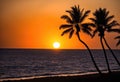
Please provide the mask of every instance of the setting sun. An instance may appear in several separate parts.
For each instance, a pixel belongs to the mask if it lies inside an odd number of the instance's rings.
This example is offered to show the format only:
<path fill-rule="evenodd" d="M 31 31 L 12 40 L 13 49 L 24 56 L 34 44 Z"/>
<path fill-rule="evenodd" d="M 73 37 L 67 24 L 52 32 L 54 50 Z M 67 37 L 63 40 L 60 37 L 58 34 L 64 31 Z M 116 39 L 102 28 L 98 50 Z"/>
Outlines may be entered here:
<path fill-rule="evenodd" d="M 58 42 L 54 42 L 53 45 L 54 48 L 59 48 L 60 47 L 60 43 Z"/>

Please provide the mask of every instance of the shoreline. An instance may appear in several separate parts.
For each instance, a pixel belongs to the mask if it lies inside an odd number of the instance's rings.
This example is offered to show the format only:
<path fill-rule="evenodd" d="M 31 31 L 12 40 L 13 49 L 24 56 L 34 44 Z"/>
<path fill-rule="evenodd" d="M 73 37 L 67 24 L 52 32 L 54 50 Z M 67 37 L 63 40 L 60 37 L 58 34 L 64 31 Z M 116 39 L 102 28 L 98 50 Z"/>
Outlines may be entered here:
<path fill-rule="evenodd" d="M 85 75 L 98 74 L 98 72 L 83 72 L 79 73 L 70 73 L 66 74 L 68 73 L 62 74 L 56 74 L 50 75 L 52 74 L 48 75 L 50 74 L 46 75 L 34 76 L 30 76 L 16 77 L 9 77 L 7 78 L 8 77 L 4 78 L 0 78 L 0 82 L 3 81 L 10 81 L 17 80 L 15 81 L 19 80 L 23 80 L 36 79 L 48 78 L 59 77 L 67 77 L 78 76 Z M 106 73 L 105 71 L 104 73 Z"/>
<path fill-rule="evenodd" d="M 0 81 L 1 82 L 92 82 L 90 81 L 95 82 L 100 82 L 111 81 L 120 82 L 120 71 L 116 71 L 109 74 L 107 73 L 104 73 L 101 75 L 97 73 L 84 74 L 78 75 L 70 75 L 72 76 L 68 75 L 70 76 L 65 75 L 67 76 L 62 75 L 64 76 L 59 76 L 45 77 L 33 77 L 29 78 L 31 77 L 26 78 L 28 77 L 23 78 L 19 79 L 21 78 L 17 79 L 6 80 Z"/>

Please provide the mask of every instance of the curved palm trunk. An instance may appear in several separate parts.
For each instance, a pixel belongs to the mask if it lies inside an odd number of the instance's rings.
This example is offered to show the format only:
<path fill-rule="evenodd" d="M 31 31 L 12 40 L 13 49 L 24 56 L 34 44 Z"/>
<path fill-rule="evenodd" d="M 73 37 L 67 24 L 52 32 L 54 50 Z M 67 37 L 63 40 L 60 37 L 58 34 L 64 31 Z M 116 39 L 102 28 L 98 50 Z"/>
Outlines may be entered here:
<path fill-rule="evenodd" d="M 76 33 L 79 40 L 82 44 L 86 47 L 90 54 L 90 56 L 96 69 L 99 73 L 100 74 L 102 74 L 97 65 L 91 52 L 91 51 L 85 42 L 80 39 L 79 33 Z"/>
<path fill-rule="evenodd" d="M 107 65 L 107 66 L 109 73 L 111 72 L 110 67 L 108 61 L 108 60 L 105 49 L 102 41 L 102 37 L 100 37 L 100 41 L 103 49 L 105 58 Z"/>
<path fill-rule="evenodd" d="M 108 44 L 104 36 L 103 38 L 105 43 L 107 47 L 108 47 L 112 54 L 119 66 L 120 66 L 120 63 L 117 58 Z"/>

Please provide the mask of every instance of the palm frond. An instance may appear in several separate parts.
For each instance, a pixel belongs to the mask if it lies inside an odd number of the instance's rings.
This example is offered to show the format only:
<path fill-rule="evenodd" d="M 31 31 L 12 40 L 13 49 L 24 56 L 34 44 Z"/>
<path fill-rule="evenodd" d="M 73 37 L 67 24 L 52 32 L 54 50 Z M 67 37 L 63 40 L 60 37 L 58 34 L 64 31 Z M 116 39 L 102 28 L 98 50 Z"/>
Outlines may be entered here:
<path fill-rule="evenodd" d="M 81 18 L 79 22 L 83 22 L 83 20 L 87 17 L 90 12 L 90 10 L 89 10 L 85 11 L 86 12 L 82 15 L 84 16 L 81 16 Z"/>
<path fill-rule="evenodd" d="M 103 8 L 100 8 L 93 13 L 93 14 L 95 17 L 95 21 L 96 19 L 95 23 L 98 24 L 104 25 L 108 22 L 106 21 L 105 20 L 107 16 L 106 13 L 107 12 L 105 8 L 101 9 Z M 94 20 L 93 19 L 93 21 L 94 21 Z"/>
<path fill-rule="evenodd" d="M 71 39 L 74 32 L 74 30 L 72 30 L 69 35 L 69 39 L 70 37 Z"/>
<path fill-rule="evenodd" d="M 91 30 L 90 26 L 94 26 L 94 24 L 90 23 L 83 23 L 82 26 L 84 28 L 87 30 L 91 31 L 92 29 Z"/>
<path fill-rule="evenodd" d="M 109 22 L 110 21 L 114 18 L 114 15 L 107 17 L 105 21 Z"/>
<path fill-rule="evenodd" d="M 62 32 L 61 36 L 63 36 L 63 35 L 68 33 L 73 29 L 71 28 L 68 29 Z"/>
<path fill-rule="evenodd" d="M 120 36 L 116 36 L 118 37 L 115 37 L 115 39 L 120 39 Z"/>
<path fill-rule="evenodd" d="M 71 17 L 73 21 L 74 16 L 74 12 L 71 10 L 66 10 L 67 14 L 68 12 Z"/>
<path fill-rule="evenodd" d="M 119 23 L 116 23 L 118 22 L 114 20 L 108 24 L 107 27 L 109 29 L 110 29 L 114 26 L 119 26 Z"/>
<path fill-rule="evenodd" d="M 82 28 L 82 31 L 87 34 L 91 36 L 92 36 L 91 32 L 84 28 Z"/>
<path fill-rule="evenodd" d="M 91 27 L 95 27 L 97 26 L 93 23 L 83 23 Z"/>
<path fill-rule="evenodd" d="M 93 33 L 92 38 L 95 36 L 98 31 L 98 29 L 95 29 Z"/>
<path fill-rule="evenodd" d="M 72 27 L 72 25 L 66 24 L 62 24 L 59 28 L 59 29 L 63 29 Z"/>
<path fill-rule="evenodd" d="M 116 46 L 120 45 L 120 36 L 118 36 L 113 39 L 118 39 L 119 40 L 116 45 Z"/>
<path fill-rule="evenodd" d="M 105 19 L 109 14 L 109 11 L 106 11 L 105 15 Z"/>
<path fill-rule="evenodd" d="M 116 46 L 120 45 L 120 40 L 119 40 L 116 45 Z"/>
<path fill-rule="evenodd" d="M 80 11 L 80 18 L 83 16 L 84 8 Z"/>
<path fill-rule="evenodd" d="M 115 32 L 120 33 L 120 29 L 108 29 L 107 32 Z"/>
<path fill-rule="evenodd" d="M 89 32 L 93 30 L 88 26 L 90 26 L 89 23 L 85 23 L 83 24 L 82 25 L 82 31 L 91 36 L 92 36 L 91 32 Z"/>
<path fill-rule="evenodd" d="M 76 6 L 72 7 L 73 12 L 72 10 L 73 14 L 74 13 L 73 17 L 75 17 L 73 19 L 75 23 L 78 23 L 80 19 L 80 11 L 79 6 L 77 6 L 79 7 Z"/>
<path fill-rule="evenodd" d="M 62 17 L 61 15 L 61 18 L 66 20 L 67 23 L 73 23 L 72 19 L 68 16 L 67 15 L 63 15 Z"/>
<path fill-rule="evenodd" d="M 80 11 L 79 4 L 77 7 L 76 5 L 70 8 L 72 9 L 70 10 L 65 11 L 68 12 L 72 19 L 74 23 L 79 23 L 79 21 L 81 17 L 82 12 Z M 82 11 L 83 11 L 83 10 L 82 9 Z"/>
<path fill-rule="evenodd" d="M 96 22 L 97 22 L 95 18 L 89 18 L 92 22 L 96 24 Z"/>

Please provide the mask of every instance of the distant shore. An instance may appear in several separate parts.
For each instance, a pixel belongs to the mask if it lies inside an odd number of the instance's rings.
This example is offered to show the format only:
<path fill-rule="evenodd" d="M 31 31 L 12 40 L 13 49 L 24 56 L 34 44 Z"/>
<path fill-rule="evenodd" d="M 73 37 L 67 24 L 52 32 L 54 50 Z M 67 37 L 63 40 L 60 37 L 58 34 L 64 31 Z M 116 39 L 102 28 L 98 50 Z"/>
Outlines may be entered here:
<path fill-rule="evenodd" d="M 99 73 L 91 74 L 82 75 L 70 76 L 60 76 L 50 77 L 36 78 L 27 79 L 15 80 L 7 80 L 2 82 L 120 82 L 120 71 L 118 72 L 113 72 L 109 74 L 107 73 L 105 73 L 101 75 L 97 74 Z"/>

